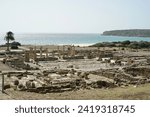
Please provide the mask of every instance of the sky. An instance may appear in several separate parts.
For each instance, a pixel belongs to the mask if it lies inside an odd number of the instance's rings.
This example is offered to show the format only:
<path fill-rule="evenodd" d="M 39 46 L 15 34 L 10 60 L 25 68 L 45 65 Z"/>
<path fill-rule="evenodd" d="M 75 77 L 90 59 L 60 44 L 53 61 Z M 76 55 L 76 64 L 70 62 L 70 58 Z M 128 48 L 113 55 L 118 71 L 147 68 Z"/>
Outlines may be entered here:
<path fill-rule="evenodd" d="M 17 33 L 101 33 L 104 31 L 108 30 L 131 29 L 150 29 L 150 0 L 0 0 L 0 34 L 5 32 L 10 31 Z"/>

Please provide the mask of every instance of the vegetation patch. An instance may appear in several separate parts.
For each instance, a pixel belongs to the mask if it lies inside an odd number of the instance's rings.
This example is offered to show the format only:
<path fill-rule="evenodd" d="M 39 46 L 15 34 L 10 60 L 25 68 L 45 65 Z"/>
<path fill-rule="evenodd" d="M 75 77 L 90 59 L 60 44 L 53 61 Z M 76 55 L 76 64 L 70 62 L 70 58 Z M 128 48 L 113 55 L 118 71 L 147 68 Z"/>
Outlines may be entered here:
<path fill-rule="evenodd" d="M 137 49 L 150 48 L 150 42 L 144 41 L 138 41 L 140 42 L 136 41 L 132 41 L 127 40 L 125 41 L 124 41 L 120 42 L 122 41 L 114 42 L 105 42 L 97 43 L 93 45 L 89 46 L 92 47 L 123 47 L 124 49 L 124 47 L 133 49 Z"/>

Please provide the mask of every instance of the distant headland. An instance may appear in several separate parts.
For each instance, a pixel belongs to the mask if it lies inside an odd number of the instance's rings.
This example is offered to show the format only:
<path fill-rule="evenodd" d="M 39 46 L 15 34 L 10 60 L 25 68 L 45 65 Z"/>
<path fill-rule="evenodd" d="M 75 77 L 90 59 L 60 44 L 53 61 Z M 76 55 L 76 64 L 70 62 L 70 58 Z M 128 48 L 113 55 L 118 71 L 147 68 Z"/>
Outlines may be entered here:
<path fill-rule="evenodd" d="M 121 36 L 136 37 L 150 37 L 150 29 L 130 29 L 128 30 L 118 30 L 104 31 L 102 35 L 111 36 Z"/>

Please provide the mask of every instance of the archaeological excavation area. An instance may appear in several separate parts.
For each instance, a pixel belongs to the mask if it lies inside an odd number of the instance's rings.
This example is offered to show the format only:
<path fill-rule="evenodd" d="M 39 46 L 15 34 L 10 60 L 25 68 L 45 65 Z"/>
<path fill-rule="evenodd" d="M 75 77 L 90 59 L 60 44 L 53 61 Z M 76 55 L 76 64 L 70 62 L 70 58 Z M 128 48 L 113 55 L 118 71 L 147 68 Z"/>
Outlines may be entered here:
<path fill-rule="evenodd" d="M 47 48 L 43 46 L 29 47 L 21 47 L 17 50 L 11 50 L 10 52 L 0 51 L 0 61 L 2 66 L 5 66 L 1 70 L 1 75 L 4 83 L 2 86 L 3 90 L 6 91 L 13 88 L 14 91 L 31 92 L 43 94 L 50 93 L 61 93 L 69 91 L 73 91 L 75 92 L 79 90 L 84 90 L 84 89 L 88 90 L 97 89 L 112 89 L 118 87 L 126 87 L 131 86 L 136 87 L 142 84 L 150 83 L 150 54 L 148 50 L 133 50 L 127 49 L 123 50 L 117 49 L 110 49 L 87 47 L 82 47 L 66 45 L 64 46 L 55 46 L 55 48 Z"/>

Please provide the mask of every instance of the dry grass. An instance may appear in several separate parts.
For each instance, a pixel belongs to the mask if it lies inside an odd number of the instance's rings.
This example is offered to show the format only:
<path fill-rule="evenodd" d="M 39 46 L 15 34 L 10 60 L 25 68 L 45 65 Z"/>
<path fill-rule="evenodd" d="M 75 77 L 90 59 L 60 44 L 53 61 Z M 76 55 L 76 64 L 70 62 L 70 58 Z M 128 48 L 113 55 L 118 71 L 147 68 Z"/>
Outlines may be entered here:
<path fill-rule="evenodd" d="M 12 89 L 6 90 L 6 93 L 12 98 L 10 99 L 23 100 L 117 100 L 115 99 L 120 100 L 149 100 L 150 98 L 150 84 L 146 84 L 136 87 L 136 88 L 132 86 L 123 88 L 117 87 L 119 88 L 107 89 L 97 89 L 85 90 L 71 91 L 60 93 L 53 93 L 41 94 L 28 92 L 14 91 Z"/>

